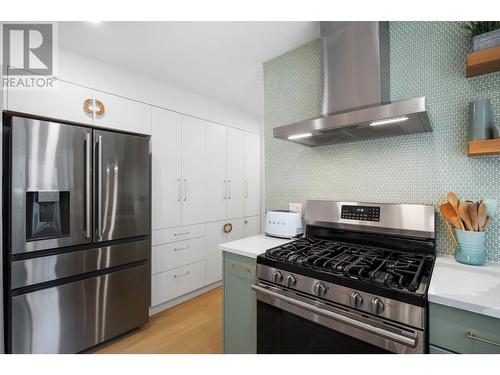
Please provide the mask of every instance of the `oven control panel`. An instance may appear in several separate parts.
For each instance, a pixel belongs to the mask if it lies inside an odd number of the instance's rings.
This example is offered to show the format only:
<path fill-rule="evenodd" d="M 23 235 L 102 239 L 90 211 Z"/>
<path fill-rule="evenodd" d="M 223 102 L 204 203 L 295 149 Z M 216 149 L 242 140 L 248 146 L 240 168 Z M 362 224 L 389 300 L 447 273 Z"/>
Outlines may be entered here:
<path fill-rule="evenodd" d="M 362 206 L 342 205 L 341 215 L 341 219 L 359 220 L 368 221 L 380 221 L 380 207 L 368 206 Z"/>

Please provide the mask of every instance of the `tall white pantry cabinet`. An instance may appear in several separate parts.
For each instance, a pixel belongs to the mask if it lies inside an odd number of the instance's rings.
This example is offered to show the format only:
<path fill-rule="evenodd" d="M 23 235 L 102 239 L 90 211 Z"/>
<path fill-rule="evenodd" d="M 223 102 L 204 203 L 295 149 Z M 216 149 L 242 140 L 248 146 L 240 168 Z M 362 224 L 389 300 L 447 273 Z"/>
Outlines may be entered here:
<path fill-rule="evenodd" d="M 198 289 L 220 282 L 222 278 L 222 255 L 216 246 L 220 243 L 235 240 L 260 233 L 260 137 L 256 134 L 162 109 L 153 107 L 152 112 L 152 186 L 153 194 L 152 221 L 153 237 L 152 260 L 152 307 L 161 305 Z"/>

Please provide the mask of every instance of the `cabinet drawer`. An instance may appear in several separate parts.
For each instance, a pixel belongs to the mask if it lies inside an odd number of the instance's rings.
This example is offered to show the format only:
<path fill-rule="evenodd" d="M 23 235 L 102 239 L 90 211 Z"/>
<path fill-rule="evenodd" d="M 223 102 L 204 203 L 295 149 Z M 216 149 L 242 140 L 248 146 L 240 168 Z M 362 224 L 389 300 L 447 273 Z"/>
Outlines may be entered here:
<path fill-rule="evenodd" d="M 152 273 L 154 274 L 169 270 L 200 261 L 205 260 L 205 239 L 203 237 L 193 239 L 155 246 L 152 248 Z"/>
<path fill-rule="evenodd" d="M 155 306 L 203 287 L 205 283 L 205 262 L 204 261 L 181 267 L 171 270 L 156 274 L 152 276 L 152 306 Z"/>
<path fill-rule="evenodd" d="M 152 245 L 154 246 L 162 244 L 194 238 L 201 237 L 205 235 L 205 224 L 197 224 L 199 225 L 194 225 L 178 227 L 174 228 L 161 229 L 153 231 L 152 238 L 153 238 Z"/>
<path fill-rule="evenodd" d="M 431 303 L 429 307 L 430 329 L 430 344 L 458 353 L 471 354 L 477 354 L 500 353 L 500 319 L 499 319 L 441 305 Z"/>

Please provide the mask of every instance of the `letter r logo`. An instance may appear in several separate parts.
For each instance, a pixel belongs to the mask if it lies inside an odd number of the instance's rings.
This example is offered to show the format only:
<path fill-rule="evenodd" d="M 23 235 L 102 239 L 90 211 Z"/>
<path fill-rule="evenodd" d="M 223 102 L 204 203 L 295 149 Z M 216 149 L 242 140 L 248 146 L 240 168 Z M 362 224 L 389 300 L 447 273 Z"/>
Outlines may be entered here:
<path fill-rule="evenodd" d="M 42 75 L 53 75 L 53 24 L 3 24 L 3 56 L 4 74 L 7 74 L 7 65 L 10 66 L 9 74 L 14 75 L 31 75 L 34 73 Z"/>

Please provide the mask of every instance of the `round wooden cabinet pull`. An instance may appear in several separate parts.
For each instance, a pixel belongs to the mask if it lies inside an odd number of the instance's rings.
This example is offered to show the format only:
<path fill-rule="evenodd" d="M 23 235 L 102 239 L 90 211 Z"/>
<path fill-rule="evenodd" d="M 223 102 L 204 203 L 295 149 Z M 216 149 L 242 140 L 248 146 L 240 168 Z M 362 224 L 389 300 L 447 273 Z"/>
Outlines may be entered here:
<path fill-rule="evenodd" d="M 93 99 L 85 99 L 83 103 L 83 110 L 87 113 L 91 114 L 93 113 L 93 109 L 90 107 L 93 107 Z"/>
<path fill-rule="evenodd" d="M 99 100 L 95 99 L 95 104 L 97 105 L 98 109 L 95 113 L 95 115 L 100 116 L 104 114 L 105 112 L 105 107 L 103 103 Z"/>
<path fill-rule="evenodd" d="M 226 223 L 223 228 L 224 232 L 226 233 L 230 233 L 232 230 L 232 224 L 230 223 Z"/>
<path fill-rule="evenodd" d="M 100 101 L 96 99 L 86 99 L 83 104 L 83 108 L 86 113 L 93 114 L 100 116 L 104 114 L 105 113 L 105 109 L 104 104 Z M 97 106 L 98 110 L 96 112 L 95 110 L 95 106 Z"/>

